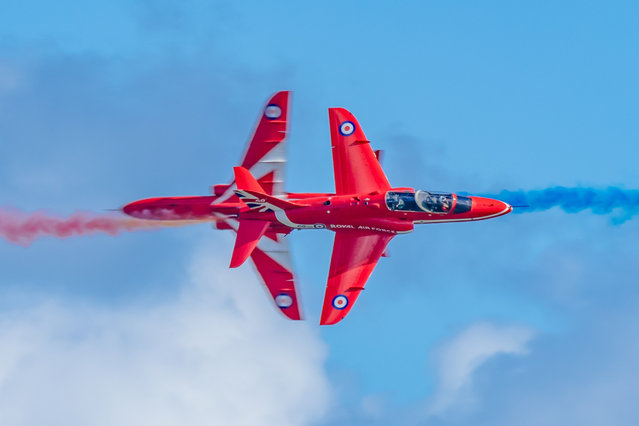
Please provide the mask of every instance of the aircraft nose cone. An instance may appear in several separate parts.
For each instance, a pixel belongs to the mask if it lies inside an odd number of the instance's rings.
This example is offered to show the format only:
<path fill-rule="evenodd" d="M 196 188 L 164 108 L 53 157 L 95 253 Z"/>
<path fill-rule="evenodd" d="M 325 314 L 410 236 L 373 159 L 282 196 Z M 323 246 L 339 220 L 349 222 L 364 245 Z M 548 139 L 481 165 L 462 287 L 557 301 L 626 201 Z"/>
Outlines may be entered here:
<path fill-rule="evenodd" d="M 474 214 L 478 217 L 486 218 L 490 217 L 494 217 L 504 215 L 512 211 L 512 207 L 508 204 L 504 202 L 497 200 L 488 198 L 478 197 L 473 197 L 473 205 L 472 209 Z"/>

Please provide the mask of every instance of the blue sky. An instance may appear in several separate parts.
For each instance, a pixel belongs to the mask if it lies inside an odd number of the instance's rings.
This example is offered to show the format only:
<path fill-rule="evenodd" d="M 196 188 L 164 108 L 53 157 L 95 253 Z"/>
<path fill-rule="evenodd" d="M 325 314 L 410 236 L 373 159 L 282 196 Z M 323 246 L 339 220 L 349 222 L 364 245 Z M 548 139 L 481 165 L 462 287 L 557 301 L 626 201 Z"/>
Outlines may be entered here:
<path fill-rule="evenodd" d="M 0 424 L 41 424 L 43 419 L 76 419 L 77 424 L 172 424 L 221 422 L 243 424 L 361 424 L 637 424 L 639 413 L 632 397 L 636 393 L 637 325 L 637 219 L 615 225 L 610 216 L 549 210 L 470 224 L 426 226 L 393 241 L 348 319 L 336 326 L 319 329 L 318 323 L 333 237 L 327 232 L 296 232 L 290 238 L 308 322 L 289 324 L 271 308 L 251 270 L 227 271 L 233 239 L 206 226 L 64 240 L 42 239 L 27 248 L 0 243 L 0 382 Z M 327 107 L 344 107 L 354 112 L 374 146 L 385 150 L 384 167 L 392 185 L 474 193 L 566 186 L 638 188 L 639 93 L 638 8 L 634 2 L 531 4 L 505 1 L 438 3 L 325 2 L 314 4 L 299 3 L 174 1 L 50 2 L 2 2 L 0 27 L 0 205 L 30 211 L 43 209 L 60 214 L 116 207 L 134 199 L 158 195 L 206 194 L 210 185 L 228 181 L 265 99 L 277 90 L 293 90 L 287 190 L 326 191 L 333 190 Z"/>

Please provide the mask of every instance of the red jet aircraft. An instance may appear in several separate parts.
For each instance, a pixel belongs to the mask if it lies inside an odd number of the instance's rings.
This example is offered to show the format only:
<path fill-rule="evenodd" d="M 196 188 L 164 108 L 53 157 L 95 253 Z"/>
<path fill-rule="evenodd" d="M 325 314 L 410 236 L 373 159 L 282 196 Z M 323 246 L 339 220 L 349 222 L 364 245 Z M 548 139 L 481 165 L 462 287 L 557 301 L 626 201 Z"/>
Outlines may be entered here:
<path fill-rule="evenodd" d="M 212 186 L 213 196 L 169 197 L 142 199 L 122 207 L 123 212 L 137 218 L 168 221 L 175 220 L 212 220 L 217 229 L 233 230 L 237 235 L 230 268 L 239 267 L 250 257 L 276 305 L 284 315 L 293 320 L 301 320 L 301 311 L 287 244 L 285 236 L 295 229 L 326 229 L 335 232 L 335 237 L 320 325 L 335 324 L 344 318 L 352 307 L 391 239 L 397 235 L 411 232 L 415 224 L 472 221 L 498 217 L 511 212 L 512 206 L 498 200 L 390 186 L 379 162 L 379 151 L 374 152 L 356 118 L 344 108 L 329 108 L 329 117 L 336 193 L 289 193 L 283 191 L 283 175 L 286 158 L 284 149 L 288 126 L 289 92 L 283 91 L 274 95 L 264 108 L 240 166 L 234 168 L 235 180 L 229 184 Z"/>

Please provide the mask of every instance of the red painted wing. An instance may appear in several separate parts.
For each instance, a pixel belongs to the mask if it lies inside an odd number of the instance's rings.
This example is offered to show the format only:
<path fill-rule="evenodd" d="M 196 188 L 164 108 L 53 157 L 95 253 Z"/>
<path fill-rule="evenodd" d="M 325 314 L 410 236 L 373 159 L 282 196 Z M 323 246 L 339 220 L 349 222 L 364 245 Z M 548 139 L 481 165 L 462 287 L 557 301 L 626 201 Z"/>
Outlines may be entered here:
<path fill-rule="evenodd" d="M 335 324 L 343 319 L 348 313 L 359 295 L 381 256 L 384 252 L 387 245 L 394 235 L 348 231 L 336 231 L 331 262 L 320 324 L 325 325 Z"/>
<path fill-rule="evenodd" d="M 262 251 L 258 246 L 250 256 L 259 274 L 266 286 L 275 304 L 285 316 L 293 320 L 301 320 L 302 316 L 293 273 L 290 269 L 277 261 L 272 252 Z M 279 254 L 284 255 L 284 253 Z"/>
<path fill-rule="evenodd" d="M 288 115 L 290 92 L 284 91 L 277 93 L 270 98 L 262 110 L 256 126 L 240 165 L 250 171 L 268 195 L 284 195 L 283 183 L 286 158 L 285 142 L 288 129 Z M 234 181 L 228 185 L 216 185 L 213 190 L 218 197 L 215 203 L 227 201 L 235 196 L 233 190 L 237 188 Z"/>
<path fill-rule="evenodd" d="M 279 147 L 286 137 L 288 122 L 288 104 L 290 92 L 286 91 L 282 91 L 275 94 L 267 103 L 264 109 L 247 150 L 242 161 L 241 166 L 251 171 L 254 176 L 259 179 L 265 174 L 273 170 L 267 165 L 280 162 L 285 163 L 284 154 L 279 152 L 275 155 L 271 155 L 275 149 Z M 261 163 L 266 163 L 264 169 L 264 173 L 260 173 L 259 167 Z"/>
<path fill-rule="evenodd" d="M 371 148 L 370 144 L 355 117 L 348 110 L 341 108 L 330 108 L 329 112 L 336 191 L 337 194 L 347 194 L 379 192 L 390 189 L 391 187 L 375 154 Z"/>
<path fill-rule="evenodd" d="M 270 228 L 259 241 L 256 248 L 252 252 L 250 257 L 269 294 L 277 307 L 284 315 L 293 320 L 298 320 L 302 319 L 301 309 L 290 257 L 287 241 L 283 234 L 277 234 Z M 227 218 L 218 222 L 218 229 L 231 229 L 238 232 L 238 220 Z"/>

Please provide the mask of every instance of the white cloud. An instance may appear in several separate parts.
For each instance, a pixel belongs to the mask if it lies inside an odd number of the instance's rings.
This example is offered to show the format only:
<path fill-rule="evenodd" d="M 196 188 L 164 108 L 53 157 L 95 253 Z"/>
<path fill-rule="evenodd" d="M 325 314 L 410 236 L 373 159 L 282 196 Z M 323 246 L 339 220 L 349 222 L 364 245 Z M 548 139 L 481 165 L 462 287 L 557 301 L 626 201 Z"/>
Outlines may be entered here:
<path fill-rule="evenodd" d="M 185 282 L 183 294 L 175 300 L 158 306 L 107 308 L 90 305 L 81 306 L 62 301 L 39 302 L 29 307 L 0 313 L 0 424 L 8 426 L 21 425 L 162 425 L 201 425 L 224 424 L 295 425 L 306 424 L 321 417 L 330 404 L 330 389 L 323 367 L 327 351 L 314 324 L 287 321 L 273 308 L 250 269 L 229 271 L 226 265 L 227 253 L 223 255 L 210 247 L 205 247 L 198 252 Z"/>
<path fill-rule="evenodd" d="M 447 412 L 453 407 L 463 407 L 472 401 L 472 383 L 473 373 L 484 363 L 491 358 L 501 354 L 518 355 L 527 354 L 525 345 L 533 336 L 533 331 L 529 328 L 518 326 L 500 326 L 489 323 L 481 322 L 470 326 L 443 344 L 438 350 L 435 357 L 438 377 L 438 383 L 437 390 L 427 409 L 428 415 L 441 415 Z"/>

